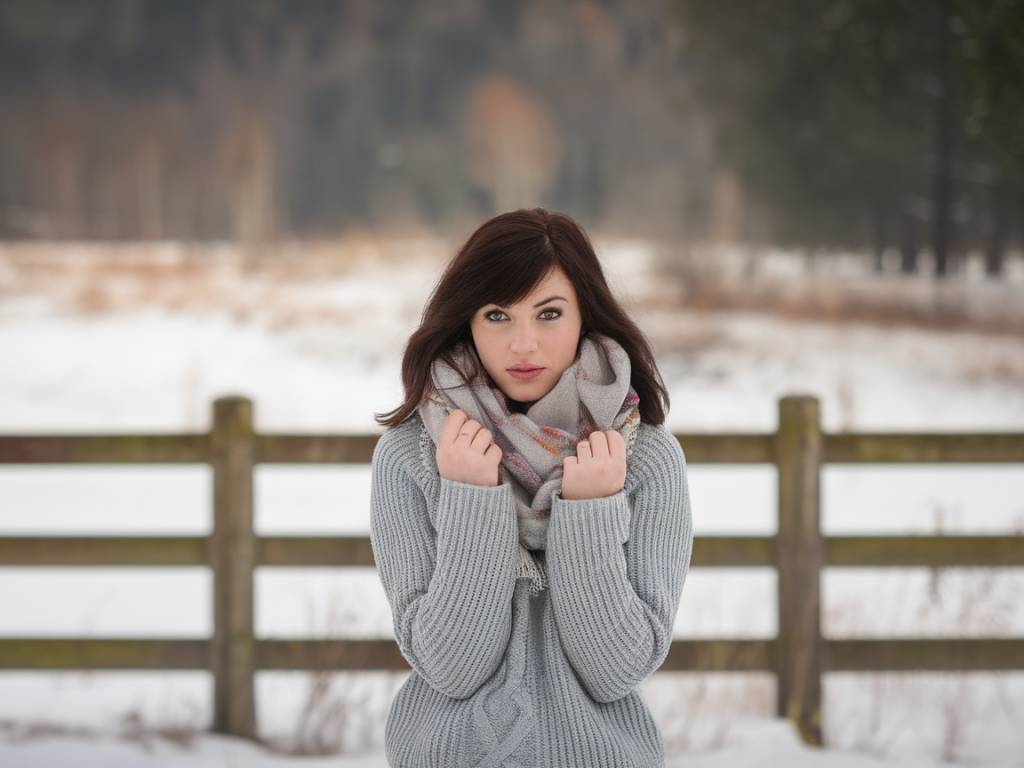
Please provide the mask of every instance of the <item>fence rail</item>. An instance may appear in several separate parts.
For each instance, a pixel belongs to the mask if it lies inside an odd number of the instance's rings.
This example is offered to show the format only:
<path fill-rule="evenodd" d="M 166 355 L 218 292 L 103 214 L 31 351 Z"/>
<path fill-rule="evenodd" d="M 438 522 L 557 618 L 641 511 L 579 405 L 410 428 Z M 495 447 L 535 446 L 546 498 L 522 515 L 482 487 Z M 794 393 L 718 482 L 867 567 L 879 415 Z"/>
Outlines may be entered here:
<path fill-rule="evenodd" d="M 172 537 L 13 536 L 0 538 L 0 566 L 209 566 L 213 573 L 214 630 L 210 638 L 0 638 L 0 670 L 135 669 L 210 670 L 214 679 L 214 731 L 253 738 L 256 731 L 254 676 L 258 670 L 401 670 L 410 668 L 392 639 L 288 640 L 257 639 L 253 628 L 253 571 L 262 566 L 375 566 L 368 537 L 256 537 L 252 526 L 254 466 L 272 463 L 369 463 L 377 435 L 256 434 L 250 399 L 227 396 L 215 401 L 210 433 L 162 435 L 0 435 L 0 464 L 119 464 L 208 463 L 214 471 L 214 526 L 210 536 Z M 676 434 L 685 447 L 688 463 L 768 463 L 778 469 L 778 530 L 774 536 L 696 536 L 691 566 L 774 567 L 778 573 L 778 635 L 770 639 L 675 640 L 661 669 L 679 671 L 769 671 L 777 675 L 777 712 L 793 721 L 807 743 L 822 745 L 822 674 L 829 671 L 1024 670 L 1024 638 L 826 639 L 820 629 L 820 574 L 826 566 L 1024 567 L 1024 536 L 823 536 L 820 529 L 820 470 L 826 464 L 891 463 L 1024 463 L 1024 433 L 826 433 L 821 430 L 818 399 L 794 394 L 779 400 L 779 427 L 775 433 Z"/>

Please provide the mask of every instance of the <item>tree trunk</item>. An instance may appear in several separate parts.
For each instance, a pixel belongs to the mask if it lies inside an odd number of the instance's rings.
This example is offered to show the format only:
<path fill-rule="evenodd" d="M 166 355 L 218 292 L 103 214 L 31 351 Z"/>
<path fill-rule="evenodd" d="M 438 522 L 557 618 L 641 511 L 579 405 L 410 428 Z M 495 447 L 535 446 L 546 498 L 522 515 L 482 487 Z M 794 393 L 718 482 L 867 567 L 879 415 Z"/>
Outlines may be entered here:
<path fill-rule="evenodd" d="M 900 247 L 901 254 L 900 269 L 901 274 L 916 274 L 918 270 L 918 252 L 917 221 L 908 213 L 904 211 L 901 221 L 902 233 Z"/>
<path fill-rule="evenodd" d="M 1005 203 L 1006 197 L 1003 191 L 1003 185 L 1002 181 L 997 181 L 994 186 L 991 210 L 992 214 L 992 226 L 987 245 L 985 259 L 985 272 L 988 277 L 998 278 L 1002 275 L 1007 236 L 1007 224 L 1005 210 Z"/>
<path fill-rule="evenodd" d="M 933 193 L 932 243 L 935 261 L 935 275 L 939 278 L 946 276 L 951 234 L 951 213 L 952 181 L 951 177 L 953 130 L 953 106 L 952 37 L 949 25 L 950 17 L 950 0 L 944 0 L 936 6 L 937 24 L 939 91 L 936 101 L 936 122 L 935 171 Z"/>
<path fill-rule="evenodd" d="M 876 199 L 872 206 L 873 261 L 873 270 L 875 274 L 882 274 L 884 270 L 884 256 L 887 243 L 887 216 L 881 203 Z"/>

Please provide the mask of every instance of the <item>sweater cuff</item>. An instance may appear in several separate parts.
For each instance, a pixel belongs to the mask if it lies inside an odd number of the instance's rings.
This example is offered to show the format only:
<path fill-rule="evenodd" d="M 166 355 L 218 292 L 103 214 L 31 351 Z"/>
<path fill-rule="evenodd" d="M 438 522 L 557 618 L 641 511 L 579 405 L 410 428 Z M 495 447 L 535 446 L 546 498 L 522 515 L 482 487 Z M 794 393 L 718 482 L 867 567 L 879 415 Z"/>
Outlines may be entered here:
<path fill-rule="evenodd" d="M 620 546 L 628 542 L 631 510 L 625 491 L 621 490 L 610 496 L 593 499 L 562 499 L 558 490 L 553 495 L 549 535 L 552 539 L 551 547 L 555 549 L 566 547 L 582 552 L 595 554 L 605 552 L 610 544 Z"/>
<path fill-rule="evenodd" d="M 486 486 L 462 482 L 439 476 L 440 481 L 440 485 L 443 491 L 446 487 L 450 492 L 454 491 L 477 492 L 489 493 L 496 495 L 505 491 L 511 491 L 511 486 L 507 483 L 500 483 L 495 486 Z"/>
<path fill-rule="evenodd" d="M 517 526 L 511 486 L 505 483 L 494 486 L 483 486 L 450 480 L 442 477 L 440 481 L 439 502 L 437 506 L 438 556 L 443 559 L 447 550 L 454 550 L 454 560 L 479 558 L 481 553 L 489 553 L 493 563 L 502 563 L 512 555 Z"/>

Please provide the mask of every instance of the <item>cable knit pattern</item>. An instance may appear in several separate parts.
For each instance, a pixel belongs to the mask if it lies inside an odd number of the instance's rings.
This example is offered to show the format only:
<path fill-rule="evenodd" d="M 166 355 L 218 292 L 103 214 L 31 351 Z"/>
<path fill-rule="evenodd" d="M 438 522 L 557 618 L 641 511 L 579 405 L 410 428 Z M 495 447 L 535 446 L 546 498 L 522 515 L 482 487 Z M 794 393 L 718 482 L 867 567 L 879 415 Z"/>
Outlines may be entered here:
<path fill-rule="evenodd" d="M 546 550 L 536 551 L 550 588 L 534 595 L 526 577 L 516 578 L 517 532 L 516 511 L 510 485 L 480 486 L 440 478 L 423 421 L 416 415 L 380 436 L 372 458 L 371 539 L 378 573 L 391 608 L 395 638 L 412 671 L 391 704 L 385 728 L 385 752 L 389 765 L 406 767 L 641 768 L 664 765 L 662 735 L 635 687 L 663 663 L 672 639 L 672 630 L 692 551 L 692 521 L 683 448 L 665 427 L 640 424 L 623 491 L 601 499 L 567 500 L 554 493 Z"/>

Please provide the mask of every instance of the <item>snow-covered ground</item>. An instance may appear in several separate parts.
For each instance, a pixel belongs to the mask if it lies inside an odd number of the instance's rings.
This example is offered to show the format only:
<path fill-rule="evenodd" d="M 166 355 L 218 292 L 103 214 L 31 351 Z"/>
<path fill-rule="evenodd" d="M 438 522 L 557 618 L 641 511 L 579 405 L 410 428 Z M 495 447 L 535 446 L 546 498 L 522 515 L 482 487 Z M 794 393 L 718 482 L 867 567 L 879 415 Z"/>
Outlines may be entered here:
<path fill-rule="evenodd" d="M 186 431 L 208 428 L 213 397 L 241 393 L 254 399 L 257 428 L 266 431 L 380 432 L 372 417 L 399 404 L 401 350 L 443 265 L 443 248 L 409 243 L 403 255 L 358 252 L 342 267 L 241 270 L 232 259 L 186 270 L 90 269 L 88 254 L 44 275 L 0 256 L 0 433 Z M 673 400 L 668 425 L 676 432 L 773 430 L 779 396 L 796 391 L 819 396 L 826 430 L 1024 431 L 1024 341 L 1007 335 L 787 320 L 748 312 L 695 312 L 671 305 L 671 290 L 644 270 L 650 254 L 640 243 L 597 244 L 613 289 L 651 339 Z M 826 756 L 799 747 L 786 724 L 773 719 L 774 682 L 770 675 L 655 673 L 641 690 L 662 728 L 669 753 L 689 765 L 932 765 L 945 757 L 969 764 L 1024 765 L 1024 674 L 827 674 L 825 681 Z M 0 569 L 0 636 L 206 636 L 210 631 L 210 575 L 202 568 Z M 0 467 L 0 534 L 202 534 L 210 528 L 211 477 L 205 467 Z M 1021 636 L 1024 632 L 1023 569 L 836 569 L 822 578 L 825 636 Z M 823 472 L 823 527 L 826 533 L 1024 532 L 1024 467 L 1017 465 L 830 467 Z M 125 722 L 201 731 L 210 721 L 210 679 L 206 673 L 4 673 L 0 679 L 0 733 L 12 736 L 33 722 L 112 731 Z M 405 673 L 338 674 L 326 679 L 302 673 L 260 673 L 257 678 L 259 729 L 267 740 L 343 749 L 352 760 L 302 758 L 310 764 L 382 765 L 383 716 Z M 391 637 L 389 609 L 373 569 L 262 569 L 256 576 L 256 630 L 261 637 Z M 257 469 L 256 528 L 260 534 L 367 534 L 370 468 L 273 466 Z M 676 637 L 769 637 L 775 634 L 775 575 L 770 568 L 693 569 L 688 576 L 676 624 Z M 143 761 L 138 746 L 68 737 L 0 744 L 0 765 L 284 765 L 286 757 L 257 754 L 254 746 L 206 736 L 187 754 L 168 744 Z M 775 474 L 769 467 L 689 465 L 696 534 L 774 532 Z"/>
<path fill-rule="evenodd" d="M 0 744 L 0 765 L 63 768 L 94 765 L 106 768 L 232 768 L 239 765 L 248 768 L 387 768 L 387 762 L 380 753 L 366 752 L 360 754 L 297 758 L 278 755 L 246 741 L 207 734 L 186 745 L 157 740 L 128 743 L 106 737 L 87 741 L 63 738 L 43 738 L 20 744 Z M 753 718 L 739 719 L 721 745 L 712 750 L 701 750 L 683 755 L 669 755 L 666 760 L 667 768 L 732 768 L 755 765 L 770 768 L 949 768 L 952 764 L 918 756 L 890 759 L 847 750 L 820 750 L 804 745 L 786 721 Z M 1007 766 L 1020 765 L 1020 761 L 1003 763 Z"/>

